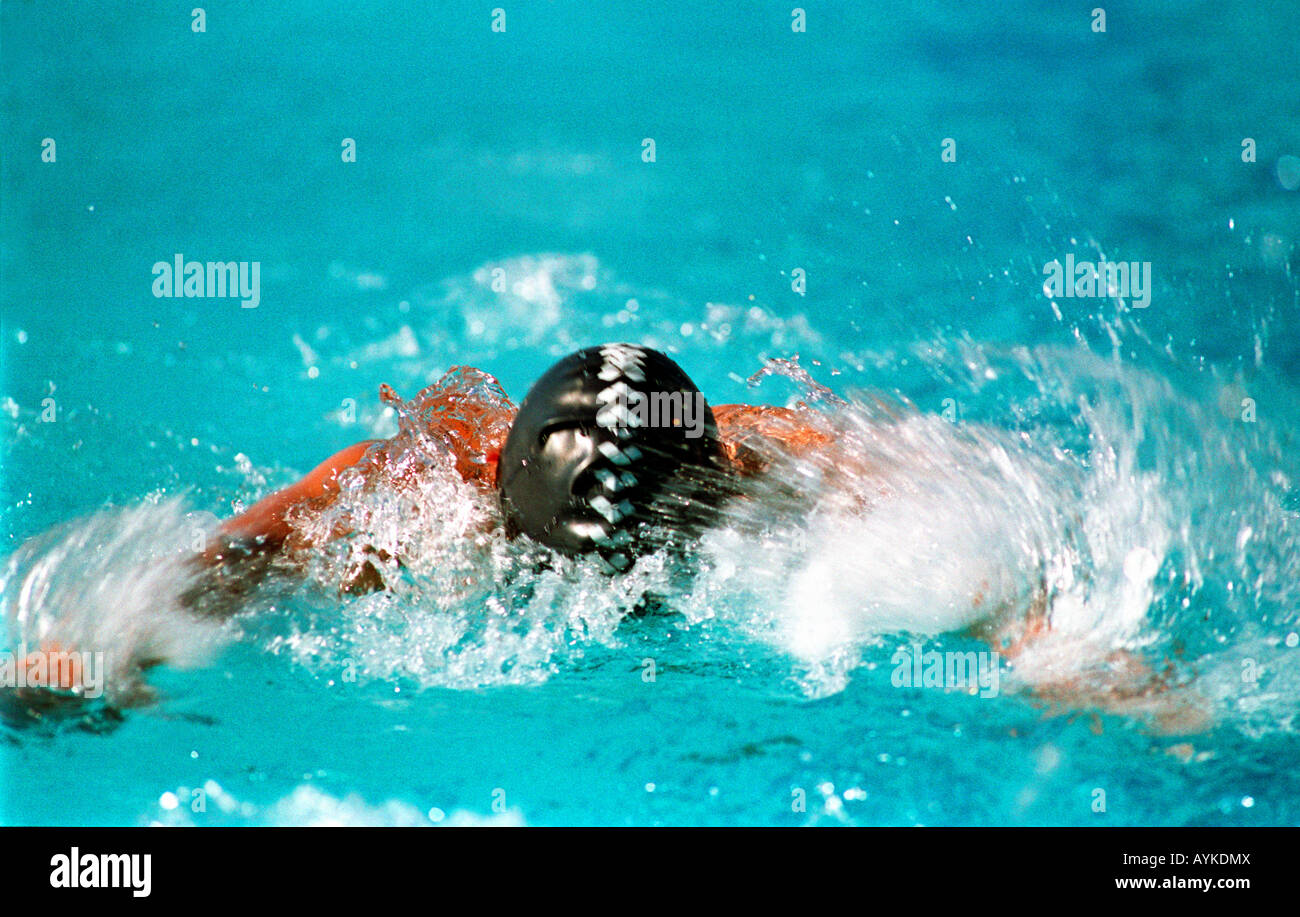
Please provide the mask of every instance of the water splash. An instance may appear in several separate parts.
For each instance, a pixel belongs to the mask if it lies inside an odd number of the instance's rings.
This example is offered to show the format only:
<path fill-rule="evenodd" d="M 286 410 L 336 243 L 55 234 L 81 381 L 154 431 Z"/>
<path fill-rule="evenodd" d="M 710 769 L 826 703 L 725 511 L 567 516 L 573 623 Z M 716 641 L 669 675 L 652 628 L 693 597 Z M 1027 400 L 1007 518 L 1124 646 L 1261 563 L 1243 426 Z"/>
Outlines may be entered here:
<path fill-rule="evenodd" d="M 237 798 L 214 780 L 207 780 L 200 789 L 205 798 L 204 824 L 212 824 L 215 817 L 225 824 L 250 825 L 332 827 L 378 826 L 383 827 L 517 827 L 526 825 L 523 815 L 516 807 L 485 815 L 459 808 L 446 813 L 436 806 L 424 811 L 402 800 L 389 799 L 377 805 L 369 803 L 357 792 L 338 797 L 309 784 L 300 784 L 289 794 L 264 807 Z M 198 788 L 183 786 L 162 793 L 152 815 L 143 821 L 152 826 L 193 827 L 197 821 L 182 800 L 191 800 Z"/>
<path fill-rule="evenodd" d="M 141 670 L 161 661 L 183 668 L 205 663 L 223 640 L 223 631 L 186 613 L 186 595 L 199 584 L 199 569 L 185 561 L 215 530 L 216 518 L 186 510 L 183 500 L 174 498 L 105 510 L 62 525 L 28 541 L 6 559 L 0 579 L 4 651 L 15 654 L 44 649 L 103 654 L 105 698 L 116 703 L 130 703 L 147 694 Z"/>
<path fill-rule="evenodd" d="M 1222 405 L 1236 402 L 1236 383 L 1205 372 L 1177 379 L 1075 347 L 1001 347 L 945 337 L 913 345 L 909 372 L 929 371 L 961 400 L 960 411 L 928 414 L 906 399 L 917 380 L 881 371 L 879 390 L 834 394 L 793 361 L 772 361 L 753 380 L 793 385 L 792 416 L 834 444 L 797 453 L 752 442 L 766 468 L 692 557 L 650 555 L 621 577 L 503 536 L 490 483 L 490 456 L 506 434 L 513 406 L 493 378 L 460 368 L 407 402 L 388 389 L 381 397 L 398 415 L 399 432 L 340 478 L 340 497 L 318 515 L 297 520 L 312 548 L 296 559 L 307 575 L 288 600 L 238 621 L 245 636 L 321 674 L 459 688 L 541 682 L 594 647 L 619 646 L 621 622 L 648 602 L 680 614 L 681 627 L 720 626 L 727 639 L 759 644 L 785 659 L 794 684 L 813 697 L 841 690 L 871 653 L 909 635 L 976 635 L 1008 653 L 1013 681 L 1028 691 L 1085 702 L 1104 689 L 1137 694 L 1142 683 L 1193 684 L 1204 704 L 1249 730 L 1289 728 L 1299 690 L 1291 661 L 1299 605 L 1294 452 L 1286 432 L 1245 425 Z M 130 660 L 198 661 L 213 642 L 204 627 L 173 612 L 192 580 L 167 554 L 194 529 L 179 505 L 166 503 L 106 513 L 28 543 L 7 562 L 4 590 L 10 638 L 106 644 Z M 1239 677 L 1243 657 L 1252 663 L 1253 681 Z M 1274 397 L 1291 397 L 1276 379 Z"/>
<path fill-rule="evenodd" d="M 831 469 L 823 456 L 777 465 L 773 473 L 813 494 L 814 509 L 798 518 L 763 518 L 769 510 L 755 507 L 758 537 L 739 526 L 712 534 L 707 542 L 713 562 L 700 595 L 732 612 L 736 625 L 788 652 L 801 664 L 804 689 L 815 695 L 841 690 L 870 648 L 907 634 L 979 633 L 1012 655 L 1012 673 L 1022 686 L 1087 706 L 1103 688 L 1125 701 L 1195 682 L 1195 694 L 1179 702 L 1204 705 L 1218 716 L 1286 726 L 1296 694 L 1277 691 L 1294 667 L 1286 642 L 1296 622 L 1298 561 L 1291 482 L 1295 473 L 1284 431 L 1260 430 L 1221 409 L 1220 382 L 1213 378 L 1173 381 L 1078 348 L 1008 348 L 944 342 L 915 348 L 919 358 L 932 360 L 970 415 L 984 414 L 998 424 L 919 412 L 901 397 L 902 386 L 887 397 L 861 395 L 829 411 L 839 430 Z M 1240 653 L 1251 659 L 1252 679 L 1231 678 Z M 745 591 L 744 600 L 721 600 L 732 587 Z M 772 372 L 798 381 L 799 374 L 776 366 Z"/>

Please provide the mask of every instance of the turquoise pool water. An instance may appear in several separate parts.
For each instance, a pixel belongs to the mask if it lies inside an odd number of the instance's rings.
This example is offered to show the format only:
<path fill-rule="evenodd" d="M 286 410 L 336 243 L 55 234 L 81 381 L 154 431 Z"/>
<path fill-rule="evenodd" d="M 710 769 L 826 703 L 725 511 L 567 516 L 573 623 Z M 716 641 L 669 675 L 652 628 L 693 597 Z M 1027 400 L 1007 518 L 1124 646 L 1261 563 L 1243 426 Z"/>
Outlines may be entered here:
<path fill-rule="evenodd" d="M 502 33 L 485 5 L 374 3 L 206 9 L 205 33 L 174 3 L 107 9 L 13 2 L 0 9 L 4 85 L 0 271 L 6 648 L 12 653 L 32 626 L 85 635 L 112 656 L 149 644 L 168 661 L 147 677 L 156 699 L 141 706 L 4 704 L 0 821 L 45 824 L 1295 824 L 1300 818 L 1300 643 L 1296 242 L 1300 231 L 1298 21 L 1291 4 L 1113 3 L 1103 34 L 1077 4 L 816 4 L 796 34 L 789 7 L 555 2 L 508 7 Z M 346 444 L 397 429 L 376 391 L 386 381 L 407 398 L 458 363 L 491 371 L 517 402 L 543 368 L 572 348 L 625 339 L 670 351 L 714 402 L 784 403 L 803 390 L 781 374 L 747 385 L 769 358 L 790 359 L 849 402 L 847 424 L 891 433 L 861 448 L 897 462 L 916 490 L 867 518 L 832 512 L 796 519 L 772 509 L 766 534 L 710 537 L 693 576 L 654 567 L 614 586 L 590 571 L 520 580 L 466 558 L 473 589 L 436 564 L 395 593 L 333 601 L 310 587 L 251 600 L 248 615 L 213 633 L 173 609 L 175 546 L 194 529 L 291 481 Z M 1003 666 L 996 696 L 893 684 L 899 647 L 985 652 L 964 630 L 972 585 L 1005 588 L 1014 618 L 1044 590 L 1057 640 Z M 1168 695 L 1204 715 L 1196 731 L 1160 730 L 1141 712 L 1088 698 L 1115 654 L 1170 673 Z M 1151 263 L 1150 303 L 1046 295 L 1043 266 L 1067 258 Z M 259 301 L 155 297 L 153 265 L 175 258 L 260 263 Z M 425 530 L 434 559 L 457 515 L 454 492 Z M 665 595 L 663 614 L 623 618 L 640 587 Z"/>

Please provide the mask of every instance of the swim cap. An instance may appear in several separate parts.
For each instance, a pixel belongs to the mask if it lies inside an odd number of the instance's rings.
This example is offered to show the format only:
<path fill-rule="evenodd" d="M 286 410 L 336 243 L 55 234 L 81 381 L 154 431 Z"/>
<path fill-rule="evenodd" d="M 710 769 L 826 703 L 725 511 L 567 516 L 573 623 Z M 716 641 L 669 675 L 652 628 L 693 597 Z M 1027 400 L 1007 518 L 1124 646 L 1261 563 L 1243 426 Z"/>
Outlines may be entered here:
<path fill-rule="evenodd" d="M 565 554 L 597 553 L 618 571 L 626 570 L 637 556 L 672 540 L 673 533 L 694 532 L 705 523 L 725 489 L 720 485 L 724 470 L 714 415 L 697 387 L 673 360 L 656 351 L 624 343 L 580 350 L 556 363 L 534 384 L 521 405 L 501 453 L 496 480 L 509 535 L 522 533 Z"/>

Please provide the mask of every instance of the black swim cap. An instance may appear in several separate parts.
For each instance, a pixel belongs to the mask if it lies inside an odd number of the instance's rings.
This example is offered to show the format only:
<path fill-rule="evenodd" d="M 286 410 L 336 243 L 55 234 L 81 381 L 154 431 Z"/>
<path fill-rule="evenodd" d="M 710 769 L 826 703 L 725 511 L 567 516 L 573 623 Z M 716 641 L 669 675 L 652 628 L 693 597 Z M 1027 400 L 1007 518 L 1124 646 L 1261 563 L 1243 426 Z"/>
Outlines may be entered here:
<path fill-rule="evenodd" d="M 597 553 L 617 570 L 626 570 L 637 556 L 672 540 L 673 533 L 694 533 L 705 523 L 723 493 L 724 470 L 714 415 L 696 386 L 673 360 L 656 351 L 628 344 L 609 344 L 576 352 L 554 365 L 535 383 L 521 405 L 500 456 L 497 483 L 509 535 L 522 533 L 565 554 Z"/>

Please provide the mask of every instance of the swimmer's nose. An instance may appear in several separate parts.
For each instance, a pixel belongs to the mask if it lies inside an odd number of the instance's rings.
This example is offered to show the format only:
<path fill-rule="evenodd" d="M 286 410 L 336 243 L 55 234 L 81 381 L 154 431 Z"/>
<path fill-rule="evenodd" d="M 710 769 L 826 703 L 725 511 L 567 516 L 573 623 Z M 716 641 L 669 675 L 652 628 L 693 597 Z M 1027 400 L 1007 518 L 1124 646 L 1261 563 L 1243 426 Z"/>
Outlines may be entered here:
<path fill-rule="evenodd" d="M 615 570 L 626 570 L 637 557 L 675 535 L 693 531 L 720 490 L 707 486 L 721 474 L 720 449 L 713 415 L 698 388 L 674 361 L 657 351 L 628 344 L 609 344 L 579 351 L 554 364 L 532 387 L 520 408 L 500 455 L 496 478 L 508 532 L 526 536 L 566 554 L 597 553 Z"/>

